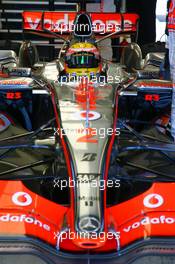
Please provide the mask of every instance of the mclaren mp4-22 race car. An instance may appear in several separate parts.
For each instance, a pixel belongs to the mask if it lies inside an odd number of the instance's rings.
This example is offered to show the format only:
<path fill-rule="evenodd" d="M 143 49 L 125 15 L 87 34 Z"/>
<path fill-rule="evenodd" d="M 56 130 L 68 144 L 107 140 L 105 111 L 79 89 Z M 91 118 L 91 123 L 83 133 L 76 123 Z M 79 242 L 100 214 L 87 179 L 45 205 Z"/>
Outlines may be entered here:
<path fill-rule="evenodd" d="M 11 50 L 0 50 L 0 221 L 0 263 L 35 263 L 39 264 L 88 263 L 135 263 L 175 263 L 175 146 L 169 130 L 170 122 L 172 85 L 171 80 L 165 80 L 161 74 L 160 67 L 164 59 L 164 53 L 150 53 L 143 59 L 139 46 L 132 42 L 123 49 L 120 64 L 112 63 L 102 58 L 99 51 L 99 43 L 106 38 L 130 35 L 132 40 L 137 31 L 138 16 L 134 14 L 103 14 L 82 12 L 78 13 L 42 12 L 23 12 L 24 31 L 48 37 L 64 39 L 64 44 L 56 61 L 45 63 L 38 61 L 37 49 L 29 42 L 23 42 L 18 56 Z"/>

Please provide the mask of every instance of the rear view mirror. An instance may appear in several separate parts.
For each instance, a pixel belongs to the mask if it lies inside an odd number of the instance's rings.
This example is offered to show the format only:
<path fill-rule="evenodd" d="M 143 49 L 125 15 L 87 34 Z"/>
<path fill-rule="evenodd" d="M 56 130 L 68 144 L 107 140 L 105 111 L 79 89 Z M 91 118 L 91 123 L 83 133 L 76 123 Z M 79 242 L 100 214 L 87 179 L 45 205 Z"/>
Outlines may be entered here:
<path fill-rule="evenodd" d="M 8 74 L 9 76 L 24 77 L 31 77 L 31 68 L 9 68 L 11 67 L 5 68 L 4 66 L 3 71 L 3 72 Z"/>

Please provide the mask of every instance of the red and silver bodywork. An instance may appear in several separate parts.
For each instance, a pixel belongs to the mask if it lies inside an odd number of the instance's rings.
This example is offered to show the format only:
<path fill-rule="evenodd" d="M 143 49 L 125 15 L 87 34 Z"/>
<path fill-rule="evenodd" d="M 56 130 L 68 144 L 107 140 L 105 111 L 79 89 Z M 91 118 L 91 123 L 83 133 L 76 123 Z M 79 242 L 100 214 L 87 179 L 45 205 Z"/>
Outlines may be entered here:
<path fill-rule="evenodd" d="M 85 81 L 63 84 L 58 81 L 58 72 L 56 62 L 46 64 L 40 77 L 33 76 L 29 78 L 0 75 L 0 89 L 8 100 L 20 100 L 27 91 L 32 96 L 38 96 L 45 95 L 51 102 L 55 120 L 55 131 L 56 145 L 49 155 L 63 156 L 67 170 L 66 181 L 61 179 L 59 172 L 52 181 L 52 188 L 63 188 L 63 192 L 59 192 L 58 201 L 69 184 L 69 195 L 68 204 L 59 203 L 54 199 L 49 198 L 38 189 L 32 187 L 33 183 L 11 179 L 5 180 L 3 172 L 0 182 L 0 251 L 5 259 L 5 254 L 19 255 L 30 255 L 24 262 L 31 263 L 32 257 L 37 259 L 39 263 L 99 263 L 138 263 L 137 258 L 141 259 L 148 255 L 154 258 L 155 255 L 175 255 L 174 235 L 175 216 L 173 195 L 175 188 L 174 182 L 153 182 L 146 186 L 143 180 L 141 191 L 134 193 L 127 198 L 121 197 L 117 202 L 113 202 L 119 194 L 124 182 L 117 178 L 117 169 L 113 174 L 113 178 L 108 177 L 113 163 L 113 159 L 118 154 L 117 142 L 120 132 L 118 124 L 119 96 L 129 96 L 136 97 L 145 85 L 136 82 L 133 87 L 122 90 L 119 82 L 113 82 L 109 84 L 101 85 Z M 63 29 L 62 24 L 68 25 L 74 21 L 76 14 L 72 13 L 65 14 L 56 12 L 23 12 L 24 29 L 38 32 L 44 35 L 43 28 L 56 33 Z M 136 32 L 138 15 L 128 14 L 99 14 L 93 13 L 89 15 L 95 24 L 102 23 L 112 23 L 111 33 L 117 32 L 121 33 Z M 0 132 L 5 133 L 11 121 L 2 113 L 0 117 Z M 156 97 L 151 88 L 145 91 L 146 97 L 154 101 Z M 109 190 L 114 190 L 112 199 L 108 197 Z M 116 67 L 111 64 L 109 71 L 114 72 Z M 171 92 L 171 84 L 168 82 L 168 92 Z M 123 144 L 133 144 L 133 140 L 128 141 Z M 18 154 L 26 158 L 24 152 Z M 37 186 L 41 187 L 43 179 Z"/>

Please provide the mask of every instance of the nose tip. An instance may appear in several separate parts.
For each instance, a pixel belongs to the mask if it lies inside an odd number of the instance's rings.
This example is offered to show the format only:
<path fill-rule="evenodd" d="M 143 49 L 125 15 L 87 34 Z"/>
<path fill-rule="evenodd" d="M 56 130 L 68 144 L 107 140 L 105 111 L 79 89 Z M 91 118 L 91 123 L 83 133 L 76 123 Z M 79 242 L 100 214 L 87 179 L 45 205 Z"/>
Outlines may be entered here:
<path fill-rule="evenodd" d="M 73 240 L 73 243 L 77 246 L 84 249 L 96 249 L 102 247 L 106 242 L 105 236 L 103 239 L 98 236 L 94 234 L 91 238 L 77 238 Z M 93 238 L 94 235 L 94 239 Z"/>

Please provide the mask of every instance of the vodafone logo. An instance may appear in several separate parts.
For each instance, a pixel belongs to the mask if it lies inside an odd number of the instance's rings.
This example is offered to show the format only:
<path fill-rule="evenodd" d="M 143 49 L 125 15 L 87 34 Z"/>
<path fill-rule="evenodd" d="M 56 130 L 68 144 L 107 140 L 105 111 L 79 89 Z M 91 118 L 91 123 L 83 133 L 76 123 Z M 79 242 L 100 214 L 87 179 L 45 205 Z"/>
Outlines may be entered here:
<path fill-rule="evenodd" d="M 146 196 L 143 201 L 144 206 L 148 208 L 152 208 L 152 209 L 160 207 L 164 202 L 164 200 L 162 196 L 158 194 L 150 194 Z"/>
<path fill-rule="evenodd" d="M 32 203 L 32 199 L 31 197 L 28 193 L 22 192 L 18 192 L 14 194 L 13 193 L 12 199 L 13 203 L 20 206 L 28 206 Z"/>
<path fill-rule="evenodd" d="M 101 114 L 99 112 L 93 111 L 88 111 L 90 112 L 84 111 L 78 111 L 80 112 L 76 112 L 74 115 L 74 117 L 76 120 L 80 120 L 85 121 L 87 118 L 90 122 L 91 121 L 97 120 L 101 118 Z"/>

